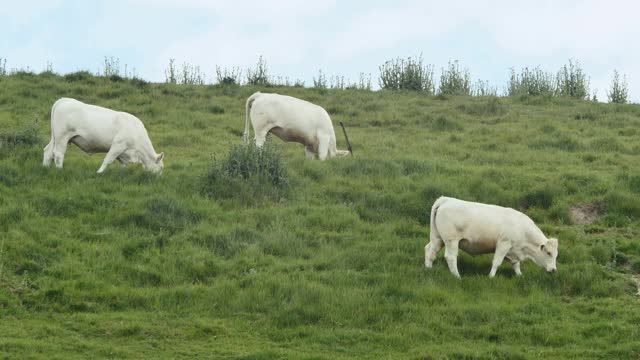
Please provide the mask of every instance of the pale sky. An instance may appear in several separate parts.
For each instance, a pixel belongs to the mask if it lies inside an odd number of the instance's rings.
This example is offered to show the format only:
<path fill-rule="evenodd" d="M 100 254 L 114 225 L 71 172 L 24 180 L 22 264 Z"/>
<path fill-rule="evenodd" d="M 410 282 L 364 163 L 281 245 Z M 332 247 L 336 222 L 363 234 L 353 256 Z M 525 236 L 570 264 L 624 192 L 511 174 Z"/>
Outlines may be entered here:
<path fill-rule="evenodd" d="M 28 68 L 39 73 L 51 62 L 54 72 L 65 73 L 80 70 L 102 72 L 105 55 L 120 59 L 121 67 L 135 68 L 140 77 L 153 81 L 163 81 L 169 58 L 199 66 L 212 80 L 217 65 L 224 68 L 239 67 L 244 70 L 255 65 L 260 54 L 265 58 L 271 75 L 303 79 L 308 87 L 320 69 L 327 75 L 341 75 L 355 81 L 361 72 L 370 73 L 376 88 L 380 65 L 391 58 L 423 55 L 424 62 L 435 66 L 436 79 L 449 60 L 459 60 L 461 66 L 469 69 L 473 80 L 483 79 L 502 90 L 506 85 L 510 68 L 541 66 L 543 70 L 555 72 L 571 58 L 578 60 L 590 79 L 591 92 L 596 89 L 599 100 L 605 100 L 614 69 L 627 76 L 631 101 L 640 102 L 640 1 L 490 1 L 350 0 L 281 1 L 255 0 L 128 0 L 99 1 L 63 0 L 24 0 L 3 2 L 0 15 L 0 58 L 7 58 L 7 69 Z"/>

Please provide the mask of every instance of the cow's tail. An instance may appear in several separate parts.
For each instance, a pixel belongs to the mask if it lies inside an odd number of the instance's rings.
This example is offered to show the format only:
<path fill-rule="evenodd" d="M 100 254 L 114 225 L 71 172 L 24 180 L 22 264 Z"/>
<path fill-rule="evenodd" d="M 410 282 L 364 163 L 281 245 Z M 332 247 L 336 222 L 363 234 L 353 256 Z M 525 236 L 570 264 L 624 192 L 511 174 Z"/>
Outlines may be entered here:
<path fill-rule="evenodd" d="M 431 209 L 430 218 L 430 242 L 436 241 L 442 241 L 439 233 L 436 226 L 436 221 L 437 212 L 439 208 L 447 199 L 446 197 L 440 196 L 434 203 Z"/>
<path fill-rule="evenodd" d="M 50 126 L 51 136 L 49 144 L 46 145 L 44 149 L 43 166 L 49 166 L 54 157 L 53 152 L 55 147 L 54 124 L 54 116 L 56 108 L 60 101 L 61 100 L 57 100 L 53 105 L 51 109 L 50 120 Z"/>
<path fill-rule="evenodd" d="M 243 140 L 245 144 L 248 142 L 249 137 L 250 115 L 250 111 L 253 103 L 256 99 L 261 93 L 260 92 L 256 92 L 249 97 L 246 102 L 245 126 L 245 129 L 243 135 Z"/>

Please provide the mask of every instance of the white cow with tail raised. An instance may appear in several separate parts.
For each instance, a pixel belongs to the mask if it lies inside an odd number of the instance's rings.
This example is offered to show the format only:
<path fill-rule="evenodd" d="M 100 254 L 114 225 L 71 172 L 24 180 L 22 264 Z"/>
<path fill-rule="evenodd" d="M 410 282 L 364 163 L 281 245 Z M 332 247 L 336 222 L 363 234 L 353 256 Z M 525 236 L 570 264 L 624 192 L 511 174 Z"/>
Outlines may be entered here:
<path fill-rule="evenodd" d="M 451 273 L 460 279 L 457 267 L 457 260 L 458 248 L 472 255 L 494 253 L 493 263 L 489 276 L 494 277 L 498 268 L 505 258 L 511 263 L 516 274 L 521 276 L 520 261 L 530 259 L 549 272 L 556 272 L 556 260 L 558 253 L 558 240 L 554 238 L 547 238 L 528 216 L 514 209 L 497 206 L 465 201 L 448 197 L 441 197 L 432 205 L 430 223 L 430 240 L 425 249 L 425 267 L 431 268 L 437 253 L 444 245 L 445 249 L 445 258 Z"/>
<path fill-rule="evenodd" d="M 351 150 L 337 150 L 335 132 L 329 115 L 322 107 L 300 99 L 284 95 L 256 92 L 246 100 L 246 119 L 243 137 L 245 144 L 249 138 L 249 123 L 252 123 L 255 135 L 255 142 L 257 147 L 261 148 L 264 144 L 266 137 L 269 132 L 286 142 L 297 142 L 304 145 L 305 153 L 308 158 L 313 158 L 317 157 L 321 160 L 337 156 L 344 156 L 350 154 Z"/>
<path fill-rule="evenodd" d="M 62 168 L 66 150 L 69 142 L 73 143 L 88 154 L 99 153 L 107 153 L 103 162 L 97 172 L 101 174 L 112 161 L 117 160 L 124 166 L 129 163 L 140 163 L 144 169 L 154 172 L 162 172 L 164 153 L 156 154 L 143 123 L 136 117 L 130 114 L 88 104 L 69 98 L 61 98 L 54 103 L 51 112 L 51 140 L 44 150 L 43 166 L 48 167 L 53 160 L 57 168 Z"/>

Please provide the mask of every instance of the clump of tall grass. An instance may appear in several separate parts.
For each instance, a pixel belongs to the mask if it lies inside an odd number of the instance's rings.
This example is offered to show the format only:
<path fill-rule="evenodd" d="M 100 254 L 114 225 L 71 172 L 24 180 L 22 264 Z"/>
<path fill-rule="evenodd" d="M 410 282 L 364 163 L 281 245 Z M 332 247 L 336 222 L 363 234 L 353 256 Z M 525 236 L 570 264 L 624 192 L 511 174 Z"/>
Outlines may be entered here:
<path fill-rule="evenodd" d="M 623 77 L 621 81 L 620 76 L 617 70 L 614 70 L 614 73 L 611 85 L 610 90 L 607 94 L 608 100 L 611 103 L 615 103 L 622 104 L 627 103 L 628 99 L 628 86 L 626 80 L 626 76 Z"/>
<path fill-rule="evenodd" d="M 200 66 L 195 65 L 191 65 L 187 63 L 183 63 L 179 78 L 178 79 L 179 83 L 189 85 L 205 85 L 205 77 L 206 77 L 205 73 L 201 71 Z"/>
<path fill-rule="evenodd" d="M 200 215 L 173 198 L 156 197 L 147 201 L 142 212 L 128 217 L 125 221 L 127 223 L 132 223 L 139 227 L 150 229 L 157 231 L 165 231 L 171 233 L 175 233 L 184 229 L 191 224 L 197 223 L 200 219 Z"/>
<path fill-rule="evenodd" d="M 498 96 L 498 90 L 496 86 L 491 86 L 489 82 L 481 80 L 477 80 L 473 85 L 471 90 L 472 96 L 477 96 L 481 97 L 488 96 Z"/>
<path fill-rule="evenodd" d="M 296 87 L 303 88 L 305 85 L 304 81 L 300 79 L 297 79 L 293 81 L 287 76 L 275 76 L 277 77 L 272 77 L 270 81 L 270 86 Z"/>
<path fill-rule="evenodd" d="M 247 68 L 247 84 L 257 86 L 271 86 L 271 80 L 269 79 L 267 63 L 266 62 L 262 55 L 260 55 L 255 69 Z"/>
<path fill-rule="evenodd" d="M 272 143 L 267 142 L 262 149 L 257 148 L 255 144 L 237 145 L 232 146 L 227 157 L 221 160 L 215 160 L 204 178 L 202 189 L 203 193 L 211 197 L 226 199 L 235 199 L 245 204 L 255 203 L 266 199 L 276 201 L 281 199 L 286 193 L 289 187 L 288 175 L 280 154 Z"/>
<path fill-rule="evenodd" d="M 325 73 L 324 75 L 321 69 L 318 71 L 318 75 L 317 77 L 313 77 L 313 87 L 317 89 L 325 89 L 329 86 L 328 85 L 327 79 Z"/>
<path fill-rule="evenodd" d="M 7 131 L 0 133 L 0 148 L 5 146 L 9 146 L 13 147 L 26 145 L 27 146 L 35 145 L 40 143 L 39 131 L 37 126 L 34 124 L 30 124 L 19 129 L 12 131 Z"/>
<path fill-rule="evenodd" d="M 366 90 L 370 91 L 372 89 L 371 84 L 371 74 L 360 73 L 358 82 L 356 88 L 360 90 Z"/>
<path fill-rule="evenodd" d="M 175 59 L 171 58 L 169 60 L 169 64 L 167 69 L 165 69 L 165 82 L 167 83 L 176 84 L 177 82 L 177 70 L 175 64 Z"/>
<path fill-rule="evenodd" d="M 16 130 L 0 132 L 0 159 L 4 158 L 14 150 L 15 148 L 24 146 L 28 147 L 36 145 L 41 143 L 38 128 L 35 124 L 30 124 Z"/>
<path fill-rule="evenodd" d="M 165 83 L 174 84 L 197 85 L 204 85 L 206 77 L 205 73 L 201 71 L 200 66 L 183 63 L 181 68 L 178 68 L 175 63 L 175 59 L 171 58 L 170 57 L 168 66 L 165 70 Z"/>
<path fill-rule="evenodd" d="M 507 96 L 525 96 L 529 95 L 533 96 L 552 95 L 555 93 L 555 79 L 552 73 L 543 71 L 539 66 L 532 69 L 525 67 L 518 75 L 512 67 L 510 70 L 510 76 L 507 88 Z"/>
<path fill-rule="evenodd" d="M 532 69 L 525 67 L 518 75 L 512 67 L 506 91 L 508 96 L 519 96 L 523 99 L 527 99 L 530 96 L 539 96 L 548 98 L 555 97 L 569 97 L 579 99 L 589 99 L 589 81 L 587 76 L 578 61 L 569 59 L 569 63 L 562 66 L 555 76 L 549 72 L 543 71 L 539 66 Z"/>
<path fill-rule="evenodd" d="M 229 69 L 225 68 L 224 69 L 219 66 L 216 66 L 216 80 L 217 84 L 226 85 L 242 85 L 241 77 L 242 75 L 242 70 L 239 68 L 233 68 Z"/>
<path fill-rule="evenodd" d="M 78 72 L 69 73 L 64 75 L 64 79 L 69 82 L 78 82 L 93 83 L 96 81 L 91 81 L 94 79 L 94 75 L 87 71 L 76 71 Z"/>
<path fill-rule="evenodd" d="M 558 72 L 556 79 L 556 92 L 558 96 L 565 97 L 570 97 L 578 99 L 586 99 L 589 94 L 589 81 L 586 75 L 580 66 L 579 62 L 569 59 L 569 64 L 562 67 Z"/>
<path fill-rule="evenodd" d="M 346 84 L 345 77 L 341 75 L 335 75 L 330 77 L 329 82 L 329 87 L 332 89 L 338 89 L 342 90 L 345 88 Z"/>
<path fill-rule="evenodd" d="M 447 68 L 442 70 L 439 88 L 439 94 L 444 95 L 456 95 L 467 96 L 471 95 L 470 75 L 468 69 L 460 70 L 458 61 L 457 60 L 453 62 L 449 62 Z"/>
<path fill-rule="evenodd" d="M 435 89 L 434 78 L 432 65 L 423 65 L 422 55 L 416 58 L 409 57 L 405 59 L 400 58 L 389 60 L 379 67 L 380 72 L 379 79 L 379 84 L 382 89 L 391 90 L 407 90 L 424 92 L 428 95 L 435 94 Z"/>
<path fill-rule="evenodd" d="M 5 76 L 7 75 L 6 64 L 6 58 L 4 58 L 0 57 L 0 76 Z"/>
<path fill-rule="evenodd" d="M 104 65 L 103 76 L 106 77 L 110 77 L 115 76 L 120 77 L 120 61 L 118 58 L 111 56 L 110 57 L 106 56 L 104 58 Z"/>

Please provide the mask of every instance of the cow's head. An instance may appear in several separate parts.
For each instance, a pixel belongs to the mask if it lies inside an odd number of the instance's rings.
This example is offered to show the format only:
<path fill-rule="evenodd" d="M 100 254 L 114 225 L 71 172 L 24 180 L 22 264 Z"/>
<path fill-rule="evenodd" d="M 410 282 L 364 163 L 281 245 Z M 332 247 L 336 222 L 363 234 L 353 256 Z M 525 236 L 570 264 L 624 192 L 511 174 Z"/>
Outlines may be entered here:
<path fill-rule="evenodd" d="M 540 266 L 544 268 L 548 272 L 554 272 L 557 270 L 556 265 L 556 261 L 558 254 L 558 240 L 555 238 L 549 238 L 545 243 L 541 244 L 537 250 L 535 255 L 533 258 L 536 263 Z"/>
<path fill-rule="evenodd" d="M 161 173 L 164 167 L 163 161 L 164 157 L 164 152 L 159 153 L 161 154 L 156 154 L 151 160 L 144 163 L 143 162 L 143 167 L 147 170 L 156 173 Z"/>

